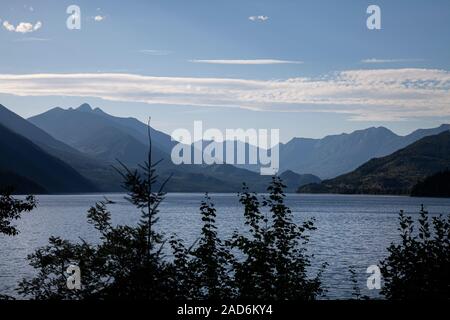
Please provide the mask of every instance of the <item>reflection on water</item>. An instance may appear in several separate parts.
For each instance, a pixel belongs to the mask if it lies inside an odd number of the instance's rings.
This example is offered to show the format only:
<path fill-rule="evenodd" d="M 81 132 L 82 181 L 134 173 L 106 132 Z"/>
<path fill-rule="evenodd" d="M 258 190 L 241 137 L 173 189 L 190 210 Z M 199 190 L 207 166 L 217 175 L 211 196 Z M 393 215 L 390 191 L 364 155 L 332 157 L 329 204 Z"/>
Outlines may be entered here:
<path fill-rule="evenodd" d="M 351 286 L 349 278 L 348 266 L 355 266 L 362 293 L 376 298 L 378 292 L 366 290 L 366 268 L 370 265 L 375 264 L 386 255 L 386 248 L 392 241 L 397 241 L 397 214 L 401 208 L 408 214 L 417 216 L 422 202 L 431 214 L 450 214 L 450 199 L 417 198 L 386 196 L 338 195 L 306 195 L 290 194 L 287 198 L 287 203 L 293 211 L 295 221 L 299 223 L 308 218 L 315 217 L 317 230 L 312 233 L 309 253 L 314 254 L 312 273 L 323 261 L 329 264 L 323 276 L 327 292 L 326 298 L 351 298 Z M 39 247 L 47 244 L 48 238 L 52 235 L 74 240 L 82 239 L 93 242 L 98 241 L 98 236 L 94 229 L 86 223 L 86 210 L 96 202 L 104 198 L 100 195 L 62 195 L 58 196 L 39 196 L 39 207 L 30 214 L 25 214 L 17 224 L 21 233 L 15 237 L 0 236 L 0 293 L 13 294 L 15 286 L 20 279 L 31 276 L 33 272 L 25 257 Z M 198 208 L 203 194 L 169 194 L 160 208 L 160 220 L 157 227 L 168 235 L 175 233 L 187 243 L 192 243 L 199 235 L 201 222 Z M 210 194 L 218 211 L 217 223 L 221 237 L 229 237 L 233 231 L 243 227 L 243 218 L 242 209 L 235 194 Z M 139 213 L 119 193 L 106 196 L 117 203 L 110 206 L 114 223 L 123 224 L 135 224 L 139 218 Z"/>

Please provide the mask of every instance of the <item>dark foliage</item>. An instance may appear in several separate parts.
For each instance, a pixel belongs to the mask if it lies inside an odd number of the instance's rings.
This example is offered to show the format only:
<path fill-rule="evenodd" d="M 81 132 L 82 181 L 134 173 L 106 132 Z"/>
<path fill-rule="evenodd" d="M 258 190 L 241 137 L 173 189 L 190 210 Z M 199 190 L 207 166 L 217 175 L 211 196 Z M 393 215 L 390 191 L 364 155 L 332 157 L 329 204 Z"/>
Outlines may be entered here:
<path fill-rule="evenodd" d="M 279 178 L 275 177 L 268 188 L 269 196 L 260 203 L 256 195 L 249 192 L 245 185 L 243 191 L 240 195 L 240 201 L 244 207 L 245 223 L 249 230 L 249 235 L 242 235 L 236 231 L 229 243 L 232 248 L 237 248 L 244 256 L 243 261 L 236 261 L 234 265 L 236 286 L 241 298 L 255 298 L 283 300 L 287 299 L 308 300 L 314 299 L 323 292 L 320 279 L 321 271 L 315 278 L 309 279 L 305 271 L 310 265 L 310 258 L 306 253 L 305 246 L 309 240 L 307 232 L 314 230 L 313 220 L 305 221 L 300 227 L 292 222 L 292 212 L 284 203 L 285 195 L 283 191 L 285 187 Z M 267 213 L 262 213 L 261 209 L 267 209 Z"/>
<path fill-rule="evenodd" d="M 244 207 L 245 224 L 248 229 L 247 233 L 235 232 L 231 238 L 223 243 L 217 236 L 215 223 L 216 211 L 208 196 L 201 206 L 203 224 L 202 235 L 197 244 L 187 249 L 180 240 L 173 238 L 171 242 L 175 257 L 174 264 L 176 270 L 177 282 L 184 291 L 177 297 L 204 299 L 237 298 L 242 299 L 313 300 L 323 293 L 320 278 L 321 272 L 314 278 L 310 279 L 305 271 L 310 265 L 310 258 L 306 253 L 305 245 L 308 241 L 307 231 L 314 230 L 313 221 L 305 221 L 301 227 L 292 222 L 292 214 L 289 208 L 284 205 L 284 186 L 279 178 L 274 178 L 268 189 L 269 195 L 260 202 L 256 194 L 250 193 L 245 184 L 239 200 Z"/>
<path fill-rule="evenodd" d="M 385 282 L 381 292 L 388 299 L 397 300 L 420 299 L 450 299 L 450 214 L 446 219 L 441 216 L 432 218 L 431 224 L 427 213 L 422 206 L 418 223 L 418 231 L 414 232 L 415 224 L 411 217 L 406 216 L 402 210 L 399 217 L 400 222 L 401 244 L 393 244 L 388 248 L 389 256 L 381 262 L 381 271 Z"/>
<path fill-rule="evenodd" d="M 12 189 L 7 189 L 2 191 L 0 197 L 0 234 L 5 234 L 11 236 L 16 236 L 19 232 L 16 227 L 11 222 L 20 218 L 22 213 L 32 211 L 36 206 L 36 199 L 32 196 L 27 196 L 25 200 L 19 200 L 12 197 Z"/>
<path fill-rule="evenodd" d="M 217 228 L 215 224 L 216 214 L 216 210 L 207 193 L 205 199 L 201 204 L 200 208 L 203 224 L 200 240 L 189 249 L 184 247 L 183 243 L 179 240 L 172 238 L 170 242 L 175 256 L 174 262 L 175 270 L 175 276 L 182 288 L 177 297 L 181 298 L 196 299 L 210 299 L 215 300 L 234 297 L 230 266 L 233 257 L 227 248 L 218 237 Z"/>
<path fill-rule="evenodd" d="M 165 299 L 174 295 L 171 292 L 174 285 L 170 282 L 171 276 L 167 273 L 170 269 L 162 257 L 163 236 L 152 228 L 157 221 L 158 208 L 165 195 L 161 189 L 153 193 L 151 186 L 157 178 L 154 167 L 147 163 L 142 169 L 143 174 L 135 170 L 130 170 L 124 167 L 124 186 L 128 191 L 128 200 L 140 210 L 141 220 L 136 227 L 119 225 L 113 226 L 110 213 L 107 208 L 108 200 L 100 202 L 88 211 L 88 222 L 98 230 L 102 242 L 98 245 L 91 245 L 84 241 L 80 243 L 74 243 L 54 237 L 50 238 L 49 245 L 38 250 L 29 257 L 32 266 L 39 270 L 37 277 L 31 280 L 23 280 L 19 286 L 19 292 L 25 296 L 37 299 L 104 299 L 108 298 L 123 299 Z M 66 269 L 71 263 L 79 266 L 82 272 L 82 290 L 69 290 L 66 285 Z"/>
<path fill-rule="evenodd" d="M 352 297 L 357 300 L 359 300 L 361 297 L 361 292 L 360 288 L 358 284 L 357 273 L 354 266 L 350 266 L 348 270 L 350 274 L 350 280 L 352 284 Z"/>
<path fill-rule="evenodd" d="M 33 196 L 27 196 L 25 200 L 19 200 L 12 197 L 12 189 L 5 189 L 0 192 L 0 233 L 9 236 L 16 236 L 19 232 L 16 226 L 12 224 L 12 221 L 17 220 L 21 218 L 21 214 L 25 212 L 29 212 L 35 208 L 37 202 Z M 11 296 L 0 294 L 0 301 L 5 300 L 15 300 Z"/>

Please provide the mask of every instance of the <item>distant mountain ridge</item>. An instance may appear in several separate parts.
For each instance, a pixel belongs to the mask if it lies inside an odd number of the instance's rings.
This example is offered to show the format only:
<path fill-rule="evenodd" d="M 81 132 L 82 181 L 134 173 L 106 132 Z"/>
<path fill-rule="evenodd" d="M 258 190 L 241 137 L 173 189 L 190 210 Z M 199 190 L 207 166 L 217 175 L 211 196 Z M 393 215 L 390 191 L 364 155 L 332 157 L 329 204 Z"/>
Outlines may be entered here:
<path fill-rule="evenodd" d="M 388 156 L 372 159 L 355 170 L 351 172 L 337 177 L 333 179 L 323 181 L 319 184 L 310 184 L 299 188 L 299 192 L 304 193 L 336 193 L 353 194 L 357 193 L 370 194 L 409 194 L 414 186 L 420 181 L 437 172 L 450 169 L 450 131 L 446 131 L 439 134 L 425 137 L 402 149 Z"/>
<path fill-rule="evenodd" d="M 291 170 L 298 173 L 310 173 L 318 176 L 323 179 L 330 178 L 352 171 L 370 159 L 385 156 L 403 148 L 424 137 L 440 133 L 450 129 L 450 124 L 444 124 L 437 128 L 417 130 L 410 134 L 405 136 L 399 136 L 388 129 L 383 127 L 374 127 L 363 130 L 358 130 L 348 134 L 333 135 L 320 139 L 314 139 L 294 138 L 286 144 L 280 146 L 280 171 Z"/>
<path fill-rule="evenodd" d="M 93 108 L 86 103 L 75 109 L 54 108 L 46 112 L 28 119 L 32 123 L 73 148 L 102 162 L 117 164 L 116 158 L 132 167 L 142 163 L 146 160 L 148 149 L 148 126 L 134 118 L 121 118 L 110 115 L 98 108 Z M 154 161 L 165 159 L 158 165 L 158 172 L 161 177 L 169 175 L 173 173 L 174 175 L 167 185 L 167 191 L 220 192 L 235 192 L 240 190 L 243 182 L 247 183 L 252 190 L 259 191 L 265 191 L 271 177 L 267 176 L 262 176 L 258 173 L 230 165 L 174 165 L 171 161 L 171 152 L 173 147 L 177 142 L 171 140 L 171 136 L 153 129 L 149 129 L 152 140 L 152 157 Z M 321 180 L 311 175 L 301 175 L 293 173 L 290 177 L 288 188 L 289 192 L 294 192 L 299 185 Z"/>
<path fill-rule="evenodd" d="M 0 104 L 0 124 L 21 136 L 29 140 L 38 146 L 43 150 L 49 154 L 64 161 L 86 178 L 93 182 L 100 190 L 115 191 L 120 191 L 120 180 L 113 168 L 109 165 L 98 161 L 94 158 L 89 156 L 70 146 L 56 139 L 44 130 L 16 114 Z"/>
<path fill-rule="evenodd" d="M 279 143 L 280 172 L 291 171 L 301 174 L 313 174 L 323 179 L 330 179 L 353 170 L 361 165 L 371 159 L 388 155 L 407 146 L 423 137 L 437 134 L 449 130 L 450 124 L 444 124 L 436 128 L 426 129 L 419 129 L 405 136 L 401 136 L 384 127 L 373 127 L 348 133 L 326 136 L 320 139 L 306 138 L 294 138 L 285 144 Z M 245 164 L 236 166 L 254 171 L 259 173 L 259 165 L 253 165 Z M 249 144 L 245 144 L 245 149 L 248 155 L 249 149 L 258 154 L 258 148 Z M 240 146 L 245 143 L 239 142 Z"/>
<path fill-rule="evenodd" d="M 110 115 L 98 108 L 93 108 L 86 103 L 77 108 L 63 109 L 58 107 L 31 118 L 27 121 L 0 105 L 0 124 L 6 125 L 13 131 L 32 141 L 46 152 L 65 162 L 91 181 L 102 191 L 121 191 L 120 177 L 110 165 L 117 165 L 117 158 L 133 168 L 147 159 L 148 147 L 148 126 L 134 118 L 121 118 Z M 334 135 L 319 139 L 294 138 L 286 144 L 280 144 L 280 169 L 279 173 L 288 185 L 288 192 L 294 191 L 300 186 L 321 181 L 317 176 L 306 171 L 328 174 L 344 171 L 364 163 L 368 157 L 396 150 L 422 137 L 450 129 L 450 125 L 443 125 L 433 129 L 419 129 L 409 135 L 402 137 L 383 127 L 364 129 L 348 134 Z M 259 172 L 249 171 L 259 169 L 254 166 L 250 168 L 245 165 L 174 165 L 170 160 L 170 153 L 175 143 L 168 134 L 150 128 L 152 140 L 153 160 L 165 159 L 159 166 L 158 172 L 162 178 L 174 172 L 174 176 L 167 186 L 167 191 L 194 192 L 234 192 L 239 190 L 244 181 L 255 191 L 264 191 L 270 177 L 260 175 Z M 255 148 L 246 144 L 247 151 Z"/>
<path fill-rule="evenodd" d="M 29 140 L 5 127 L 0 124 L 0 148 L 1 152 L 0 163 L 0 171 L 4 173 L 2 179 L 4 183 L 12 183 L 13 188 L 17 182 L 17 189 L 24 189 L 24 184 L 29 183 L 28 187 L 34 190 L 34 192 L 65 193 L 94 192 L 99 190 L 93 184 L 68 165 L 61 160 L 47 153 L 38 146 Z"/>
<path fill-rule="evenodd" d="M 141 163 L 147 153 L 148 145 L 147 126 L 135 119 L 127 118 L 119 118 L 111 116 L 98 109 L 93 109 L 89 104 L 83 104 L 78 108 L 65 110 L 61 108 L 54 108 L 42 114 L 32 117 L 28 119 L 31 123 L 44 130 L 57 139 L 90 156 L 111 163 L 116 163 L 116 159 L 121 159 L 121 161 L 128 165 L 135 166 Z M 167 149 L 170 148 L 170 137 L 158 131 L 151 129 L 154 158 L 156 159 L 168 157 Z"/>

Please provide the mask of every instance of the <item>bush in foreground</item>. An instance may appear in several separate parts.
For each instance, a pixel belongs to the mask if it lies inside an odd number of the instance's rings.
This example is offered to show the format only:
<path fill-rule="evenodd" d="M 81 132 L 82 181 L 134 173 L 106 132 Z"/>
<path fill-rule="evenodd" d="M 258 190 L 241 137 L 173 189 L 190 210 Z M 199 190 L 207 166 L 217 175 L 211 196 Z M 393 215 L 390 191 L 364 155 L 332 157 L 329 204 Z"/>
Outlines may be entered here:
<path fill-rule="evenodd" d="M 389 256 L 381 262 L 381 270 L 384 282 L 381 292 L 387 299 L 394 300 L 425 299 L 450 299 L 450 214 L 446 219 L 442 216 L 432 218 L 431 223 L 427 213 L 422 206 L 418 223 L 418 231 L 413 230 L 416 226 L 411 217 L 406 216 L 402 210 L 399 215 L 401 240 L 401 244 L 391 244 L 388 248 Z"/>

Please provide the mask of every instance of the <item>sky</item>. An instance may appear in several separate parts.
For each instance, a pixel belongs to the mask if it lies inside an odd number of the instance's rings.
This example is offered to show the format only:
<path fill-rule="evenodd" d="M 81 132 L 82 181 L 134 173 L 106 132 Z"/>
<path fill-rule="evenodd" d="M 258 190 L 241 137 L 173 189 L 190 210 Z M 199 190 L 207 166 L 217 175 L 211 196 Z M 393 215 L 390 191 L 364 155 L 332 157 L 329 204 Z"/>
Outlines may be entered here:
<path fill-rule="evenodd" d="M 375 126 L 385 126 L 399 134 L 406 134 L 418 128 L 427 128 L 450 122 L 450 0 L 350 0 L 346 1 L 328 0 L 295 1 L 285 0 L 185 0 L 75 1 L 38 0 L 34 1 L 0 0 L 0 103 L 24 117 L 30 117 L 57 106 L 65 108 L 74 107 L 86 102 L 116 116 L 135 117 L 144 121 L 150 115 L 154 127 L 167 133 L 179 128 L 193 129 L 193 121 L 202 120 L 204 128 L 233 129 L 237 128 L 280 129 L 281 141 L 286 142 L 293 137 L 319 137 Z M 370 4 L 380 7 L 381 30 L 368 30 L 366 22 L 370 15 L 366 11 Z M 79 5 L 81 26 L 79 30 L 68 30 L 66 22 L 70 15 L 66 11 L 70 5 Z"/>

